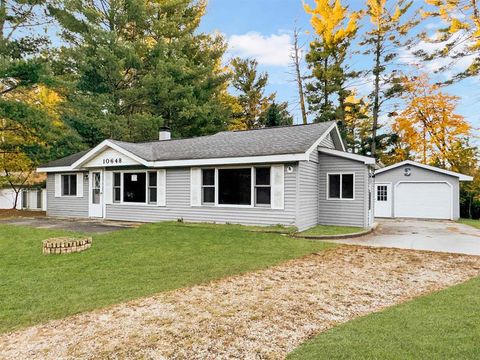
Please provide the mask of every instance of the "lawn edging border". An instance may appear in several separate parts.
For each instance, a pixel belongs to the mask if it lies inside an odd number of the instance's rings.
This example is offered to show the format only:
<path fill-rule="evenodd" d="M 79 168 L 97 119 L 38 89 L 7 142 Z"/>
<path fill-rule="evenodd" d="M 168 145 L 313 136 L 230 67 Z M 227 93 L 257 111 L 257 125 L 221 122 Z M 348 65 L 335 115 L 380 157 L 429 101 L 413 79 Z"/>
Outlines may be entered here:
<path fill-rule="evenodd" d="M 289 235 L 290 237 L 297 238 L 314 240 L 345 239 L 361 237 L 369 234 L 373 232 L 377 229 L 379 224 L 375 222 L 376 223 L 373 223 L 371 227 L 362 231 L 354 233 L 349 234 L 329 235 L 303 235 L 300 233 L 294 233 Z"/>

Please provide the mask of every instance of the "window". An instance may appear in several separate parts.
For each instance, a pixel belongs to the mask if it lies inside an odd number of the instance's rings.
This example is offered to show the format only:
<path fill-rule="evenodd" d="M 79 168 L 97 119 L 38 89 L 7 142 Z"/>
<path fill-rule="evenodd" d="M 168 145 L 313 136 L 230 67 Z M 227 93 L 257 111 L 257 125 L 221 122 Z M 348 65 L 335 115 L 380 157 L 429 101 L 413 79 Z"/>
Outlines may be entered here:
<path fill-rule="evenodd" d="M 387 201 L 388 199 L 387 190 L 387 186 L 383 185 L 379 185 L 378 187 L 377 185 L 377 201 Z"/>
<path fill-rule="evenodd" d="M 157 202 L 157 172 L 149 172 L 148 175 L 148 180 L 149 178 L 148 185 L 148 191 L 149 201 L 148 199 L 149 204 L 156 204 Z"/>
<path fill-rule="evenodd" d="M 138 173 L 123 173 L 123 202 L 140 203 L 146 203 L 146 172 L 140 172 Z"/>
<path fill-rule="evenodd" d="M 354 199 L 354 174 L 328 174 L 328 199 Z"/>
<path fill-rule="evenodd" d="M 77 192 L 77 178 L 76 174 L 72 174 L 70 175 L 62 175 L 62 196 L 76 196 Z"/>
<path fill-rule="evenodd" d="M 224 205 L 251 205 L 252 203 L 251 199 L 252 173 L 251 168 L 239 168 L 237 169 L 218 169 L 218 203 Z"/>
<path fill-rule="evenodd" d="M 121 200 L 121 174 L 119 173 L 113 173 L 113 202 L 115 203 L 119 203 Z"/>
<path fill-rule="evenodd" d="M 202 172 L 202 203 L 207 204 L 211 204 L 215 203 L 215 169 L 203 169 Z"/>
<path fill-rule="evenodd" d="M 37 205 L 37 209 L 41 209 L 42 207 L 42 191 L 40 188 L 38 191 L 37 189 L 36 195 Z"/>
<path fill-rule="evenodd" d="M 255 205 L 271 205 L 271 194 L 270 171 L 270 167 L 264 167 L 260 168 L 255 168 Z"/>

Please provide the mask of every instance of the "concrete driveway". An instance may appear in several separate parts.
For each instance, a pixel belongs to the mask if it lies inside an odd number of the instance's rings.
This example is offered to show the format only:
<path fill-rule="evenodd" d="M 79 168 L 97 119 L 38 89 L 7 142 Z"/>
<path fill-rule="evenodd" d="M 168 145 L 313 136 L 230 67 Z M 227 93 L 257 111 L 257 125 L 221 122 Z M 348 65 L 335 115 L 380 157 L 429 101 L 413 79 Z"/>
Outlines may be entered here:
<path fill-rule="evenodd" d="M 13 218 L 0 219 L 0 224 L 18 225 L 46 229 L 58 229 L 77 232 L 88 233 L 104 233 L 121 230 L 127 228 L 138 226 L 140 224 L 109 221 L 101 221 L 86 219 L 69 219 L 42 217 L 11 217 Z"/>
<path fill-rule="evenodd" d="M 384 219 L 376 221 L 380 224 L 373 234 L 364 237 L 353 239 L 334 241 L 340 243 L 379 247 L 384 247 L 442 252 L 475 255 L 480 255 L 480 230 L 474 228 L 466 225 L 449 221 L 433 221 L 410 219 Z"/>

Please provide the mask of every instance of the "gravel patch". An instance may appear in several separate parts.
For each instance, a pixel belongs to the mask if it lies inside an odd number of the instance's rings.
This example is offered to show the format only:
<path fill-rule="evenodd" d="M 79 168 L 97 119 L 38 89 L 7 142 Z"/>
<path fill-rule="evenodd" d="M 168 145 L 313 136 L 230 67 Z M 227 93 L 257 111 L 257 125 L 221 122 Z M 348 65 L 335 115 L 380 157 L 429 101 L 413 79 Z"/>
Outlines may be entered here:
<path fill-rule="evenodd" d="M 392 249 L 345 246 L 291 261 L 260 271 L 232 277 L 193 287 L 173 291 L 54 321 L 11 333 L 0 335 L 0 358 L 13 359 L 253 359 L 281 359 L 307 339 L 340 323 L 399 303 L 417 296 L 459 283 L 480 274 L 480 257 Z"/>

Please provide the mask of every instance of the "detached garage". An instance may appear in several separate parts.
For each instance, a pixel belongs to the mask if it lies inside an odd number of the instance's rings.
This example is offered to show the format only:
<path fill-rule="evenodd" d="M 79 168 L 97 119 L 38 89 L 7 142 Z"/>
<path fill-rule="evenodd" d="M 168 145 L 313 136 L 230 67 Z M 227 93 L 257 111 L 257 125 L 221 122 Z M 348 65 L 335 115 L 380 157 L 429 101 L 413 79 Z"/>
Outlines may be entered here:
<path fill-rule="evenodd" d="M 390 217 L 407 218 L 442 219 L 455 220 L 459 218 L 459 181 L 472 181 L 472 177 L 458 173 L 411 161 L 405 161 L 377 170 L 375 174 L 375 217 L 392 218 Z"/>

